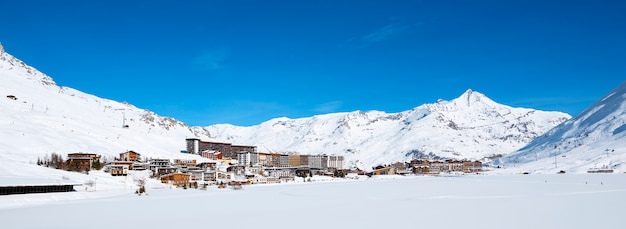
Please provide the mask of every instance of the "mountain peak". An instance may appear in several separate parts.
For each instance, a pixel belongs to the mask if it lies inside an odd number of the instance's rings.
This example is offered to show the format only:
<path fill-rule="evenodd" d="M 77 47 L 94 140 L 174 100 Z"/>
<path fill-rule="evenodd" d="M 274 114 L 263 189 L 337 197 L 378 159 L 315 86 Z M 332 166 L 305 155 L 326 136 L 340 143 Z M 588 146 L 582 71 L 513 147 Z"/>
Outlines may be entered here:
<path fill-rule="evenodd" d="M 474 91 L 471 89 L 467 89 L 461 96 L 456 99 L 452 100 L 452 102 L 454 102 L 458 105 L 465 105 L 466 107 L 470 107 L 477 104 L 485 104 L 492 105 L 496 103 L 483 94 L 479 92 Z"/>

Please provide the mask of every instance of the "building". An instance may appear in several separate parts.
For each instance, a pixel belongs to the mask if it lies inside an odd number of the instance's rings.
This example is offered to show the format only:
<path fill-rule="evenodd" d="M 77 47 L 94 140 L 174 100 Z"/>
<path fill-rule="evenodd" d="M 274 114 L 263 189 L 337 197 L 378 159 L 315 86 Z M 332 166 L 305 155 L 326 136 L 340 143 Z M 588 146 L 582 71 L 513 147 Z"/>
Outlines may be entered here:
<path fill-rule="evenodd" d="M 200 155 L 203 151 L 214 151 L 221 152 L 223 158 L 237 159 L 237 153 L 242 152 L 249 152 L 253 153 L 256 152 L 256 146 L 231 145 L 231 143 L 211 142 L 201 141 L 200 139 L 192 138 L 188 138 L 186 141 L 187 151 L 188 153 Z"/>
<path fill-rule="evenodd" d="M 204 150 L 206 151 L 202 151 L 201 154 L 202 157 L 207 158 L 213 160 L 222 160 L 223 158 L 222 153 L 218 151 L 208 150 Z"/>
<path fill-rule="evenodd" d="M 128 174 L 129 169 L 129 165 L 121 164 L 111 164 L 108 169 L 111 175 L 114 176 L 127 176 Z"/>
<path fill-rule="evenodd" d="M 300 166 L 309 166 L 309 159 L 310 155 L 300 155 Z"/>
<path fill-rule="evenodd" d="M 149 169 L 153 172 L 154 176 L 160 176 L 168 174 L 177 172 L 179 170 L 178 169 L 172 166 L 169 159 L 150 159 L 149 162 Z"/>
<path fill-rule="evenodd" d="M 79 171 L 90 171 L 92 166 L 93 162 L 101 160 L 100 159 L 100 155 L 96 154 L 84 153 L 70 153 L 72 154 L 68 154 L 68 166 L 69 164 L 71 170 L 77 169 Z M 74 167 L 76 168 L 71 168 Z"/>
<path fill-rule="evenodd" d="M 241 151 L 237 153 L 237 158 L 239 165 L 250 166 L 254 166 L 258 164 L 259 162 L 258 158 L 258 153 L 243 151 Z"/>
<path fill-rule="evenodd" d="M 372 175 L 391 175 L 396 174 L 396 171 L 394 167 L 381 167 L 383 168 L 378 168 L 373 170 L 372 173 Z"/>
<path fill-rule="evenodd" d="M 123 153 L 120 153 L 120 161 L 134 161 L 139 162 L 140 160 L 140 154 L 134 151 L 131 150 Z"/>
<path fill-rule="evenodd" d="M 217 163 L 215 162 L 202 162 L 197 165 L 200 169 L 204 171 L 202 180 L 206 182 L 215 182 L 217 179 Z"/>
<path fill-rule="evenodd" d="M 247 180 L 245 179 L 246 177 L 245 166 L 231 166 L 227 168 L 227 174 L 228 172 L 231 176 L 231 179 L 242 181 L 243 180 Z"/>
<path fill-rule="evenodd" d="M 288 155 L 289 165 L 289 167 L 299 167 L 301 165 L 300 162 L 300 155 L 294 154 L 292 155 Z"/>
<path fill-rule="evenodd" d="M 320 155 L 309 155 L 308 158 L 308 166 L 311 168 L 315 168 L 319 169 L 322 168 L 322 156 Z"/>
<path fill-rule="evenodd" d="M 482 170 L 482 162 L 478 161 L 464 161 L 463 164 L 463 171 L 466 173 L 472 173 L 481 172 Z"/>
<path fill-rule="evenodd" d="M 174 163 L 179 165 L 183 167 L 195 167 L 196 165 L 196 160 L 194 159 L 176 159 L 175 158 Z"/>
<path fill-rule="evenodd" d="M 190 179 L 191 175 L 190 174 L 178 173 L 170 173 L 172 174 L 167 174 L 160 177 L 159 179 L 162 183 L 169 184 L 179 187 L 181 187 L 188 186 L 190 183 Z"/>
<path fill-rule="evenodd" d="M 279 167 L 289 167 L 290 162 L 289 159 L 289 155 L 283 154 L 281 154 L 279 160 Z"/>

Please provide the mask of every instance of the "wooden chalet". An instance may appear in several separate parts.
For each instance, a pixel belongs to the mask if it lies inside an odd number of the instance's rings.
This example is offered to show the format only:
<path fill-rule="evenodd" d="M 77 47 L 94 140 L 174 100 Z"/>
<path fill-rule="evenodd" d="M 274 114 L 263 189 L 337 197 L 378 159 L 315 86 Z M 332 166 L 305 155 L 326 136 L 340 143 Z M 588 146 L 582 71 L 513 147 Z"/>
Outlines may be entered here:
<path fill-rule="evenodd" d="M 178 173 L 170 173 L 172 174 L 167 174 L 160 177 L 161 182 L 166 184 L 170 184 L 179 187 L 189 186 L 191 180 L 191 176 L 190 174 Z"/>
<path fill-rule="evenodd" d="M 120 153 L 120 161 L 134 161 L 139 162 L 140 160 L 140 154 L 136 152 L 131 150 L 132 151 L 123 152 L 125 153 Z"/>
<path fill-rule="evenodd" d="M 69 164 L 71 164 L 76 163 L 80 171 L 90 171 L 92 166 L 92 163 L 97 160 L 99 161 L 100 159 L 100 155 L 96 154 L 84 153 L 70 153 L 72 154 L 68 154 L 68 160 Z"/>
<path fill-rule="evenodd" d="M 384 168 L 379 168 L 372 171 L 372 175 L 392 175 L 396 174 L 396 169 L 393 167 L 382 167 Z"/>

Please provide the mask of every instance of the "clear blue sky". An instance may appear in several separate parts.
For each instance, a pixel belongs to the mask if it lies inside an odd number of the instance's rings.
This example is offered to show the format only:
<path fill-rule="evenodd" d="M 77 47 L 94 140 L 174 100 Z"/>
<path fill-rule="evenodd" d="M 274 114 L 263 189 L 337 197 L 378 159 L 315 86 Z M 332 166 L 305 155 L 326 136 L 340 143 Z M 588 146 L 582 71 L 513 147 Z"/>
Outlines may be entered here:
<path fill-rule="evenodd" d="M 193 126 L 226 123 L 249 126 L 277 117 L 299 118 L 328 113 L 360 110 L 403 111 L 441 99 L 454 99 L 470 88 L 506 105 L 567 112 L 574 116 L 626 80 L 626 1 L 517 1 L 513 0 L 475 1 L 460 0 L 404 1 L 271 1 L 183 1 L 41 1 L 3 1 L 0 14 L 0 40 L 8 52 L 49 75 L 60 85 L 70 87 L 105 98 L 121 101 L 181 120 Z"/>

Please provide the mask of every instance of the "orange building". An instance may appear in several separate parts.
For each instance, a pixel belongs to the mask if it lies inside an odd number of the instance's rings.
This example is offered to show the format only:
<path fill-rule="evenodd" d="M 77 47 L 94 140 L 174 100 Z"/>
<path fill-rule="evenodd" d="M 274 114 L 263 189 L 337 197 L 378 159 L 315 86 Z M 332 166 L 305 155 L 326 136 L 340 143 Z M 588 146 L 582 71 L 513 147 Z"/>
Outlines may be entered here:
<path fill-rule="evenodd" d="M 190 174 L 178 173 L 172 173 L 170 174 L 164 175 L 160 177 L 161 182 L 166 184 L 170 184 L 174 185 L 178 187 L 182 187 L 186 186 L 190 184 L 190 180 L 191 175 Z"/>

